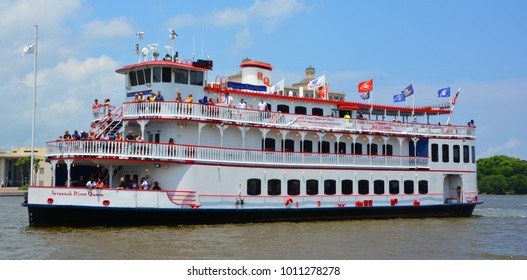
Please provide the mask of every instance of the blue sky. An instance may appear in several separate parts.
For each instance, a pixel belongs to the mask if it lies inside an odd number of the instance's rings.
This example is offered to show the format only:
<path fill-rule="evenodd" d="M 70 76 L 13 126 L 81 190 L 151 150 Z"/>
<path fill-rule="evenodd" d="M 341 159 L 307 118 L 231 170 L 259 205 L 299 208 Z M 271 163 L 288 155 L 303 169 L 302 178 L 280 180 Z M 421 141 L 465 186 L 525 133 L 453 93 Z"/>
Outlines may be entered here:
<path fill-rule="evenodd" d="M 241 60 L 246 57 L 272 64 L 274 68 L 272 79 L 273 84 L 285 77 L 285 84 L 289 85 L 303 79 L 305 68 L 311 65 L 317 69 L 317 75 L 325 74 L 331 90 L 346 92 L 346 100 L 359 101 L 357 83 L 374 77 L 374 103 L 393 105 L 392 96 L 414 82 L 416 106 L 438 103 L 437 90 L 448 86 L 461 91 L 452 119 L 453 124 L 465 124 L 473 118 L 478 128 L 478 158 L 501 154 L 527 159 L 526 130 L 527 77 L 527 1 L 316 1 L 312 0 L 230 1 L 66 1 L 44 0 L 20 1 L 0 0 L 0 40 L 3 44 L 0 90 L 5 101 L 0 103 L 4 135 L 0 148 L 30 146 L 33 56 L 20 56 L 23 46 L 34 39 L 34 24 L 39 24 L 37 146 L 43 146 L 47 141 L 56 139 L 66 129 L 87 130 L 90 120 L 90 107 L 94 98 L 110 98 L 115 105 L 124 101 L 123 78 L 113 70 L 138 61 L 134 50 L 137 31 L 145 31 L 143 44 L 157 43 L 161 46 L 170 45 L 167 29 L 174 28 L 178 34 L 176 48 L 182 58 L 191 58 L 193 42 L 197 59 L 209 55 L 214 61 L 214 72 L 208 77 L 225 76 L 238 72 Z M 434 121 L 446 122 L 446 117 Z"/>

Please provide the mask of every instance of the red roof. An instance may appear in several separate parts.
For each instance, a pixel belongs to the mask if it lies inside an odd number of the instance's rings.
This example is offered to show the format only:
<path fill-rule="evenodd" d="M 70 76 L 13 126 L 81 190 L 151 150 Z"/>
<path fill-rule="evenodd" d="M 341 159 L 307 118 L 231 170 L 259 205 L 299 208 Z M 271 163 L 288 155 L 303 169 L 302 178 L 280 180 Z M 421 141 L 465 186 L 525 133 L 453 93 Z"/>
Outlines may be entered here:
<path fill-rule="evenodd" d="M 262 68 L 273 71 L 273 67 L 269 64 L 261 62 L 255 61 L 247 61 L 240 64 L 240 67 L 255 67 Z"/>
<path fill-rule="evenodd" d="M 160 60 L 158 61 L 153 61 L 143 62 L 136 64 L 128 65 L 116 70 L 115 72 L 121 74 L 125 74 L 127 73 L 134 68 L 138 67 L 142 67 L 146 66 L 150 67 L 159 66 L 168 66 L 191 69 L 198 70 L 210 70 L 209 68 L 205 67 L 201 67 L 193 66 L 191 61 L 189 65 L 189 63 L 185 63 L 189 60 L 185 60 L 181 62 L 176 62 Z"/>

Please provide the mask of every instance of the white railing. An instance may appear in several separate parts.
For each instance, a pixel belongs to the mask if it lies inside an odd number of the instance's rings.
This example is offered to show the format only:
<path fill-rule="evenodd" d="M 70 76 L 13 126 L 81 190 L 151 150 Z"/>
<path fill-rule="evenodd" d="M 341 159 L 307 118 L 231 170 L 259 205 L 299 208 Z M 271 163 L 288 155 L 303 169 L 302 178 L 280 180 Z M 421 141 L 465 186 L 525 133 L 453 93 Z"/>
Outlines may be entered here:
<path fill-rule="evenodd" d="M 126 159 L 131 157 L 145 159 L 182 161 L 189 160 L 204 162 L 229 163 L 260 165 L 277 165 L 282 166 L 286 165 L 297 166 L 366 166 L 407 168 L 428 166 L 428 159 L 424 157 L 414 157 L 367 155 L 330 154 L 322 153 L 297 153 L 219 148 L 196 146 L 118 141 L 69 140 L 71 141 L 55 141 L 47 143 L 47 156 L 54 158 L 87 157 L 110 157 Z"/>
<path fill-rule="evenodd" d="M 166 102 L 155 102 L 125 103 L 123 118 L 159 117 L 162 118 L 189 118 L 216 120 L 227 122 L 247 123 L 251 124 L 271 126 L 278 128 L 284 128 L 333 131 L 336 132 L 364 132 L 398 134 L 424 136 L 475 136 L 475 129 L 467 126 L 451 126 L 405 123 L 398 122 L 376 121 L 360 119 L 348 119 L 329 117 L 307 115 L 289 114 L 278 112 L 266 112 L 214 105 L 205 105 L 193 103 Z"/>

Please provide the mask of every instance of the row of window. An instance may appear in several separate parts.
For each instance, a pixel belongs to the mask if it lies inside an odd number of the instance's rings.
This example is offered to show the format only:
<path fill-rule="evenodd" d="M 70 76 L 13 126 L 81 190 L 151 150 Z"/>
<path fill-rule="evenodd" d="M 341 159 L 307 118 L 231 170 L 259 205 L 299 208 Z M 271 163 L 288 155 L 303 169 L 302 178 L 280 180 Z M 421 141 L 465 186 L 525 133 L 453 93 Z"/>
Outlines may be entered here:
<path fill-rule="evenodd" d="M 330 179 L 323 181 L 323 190 L 319 190 L 319 180 L 311 179 L 305 181 L 305 186 L 301 186 L 301 181 L 297 179 L 286 180 L 286 189 L 283 193 L 282 186 L 282 181 L 279 179 L 271 179 L 267 181 L 267 195 L 280 195 L 284 194 L 291 195 L 301 195 L 301 187 L 305 187 L 305 195 L 317 195 L 322 193 L 326 195 L 333 195 L 337 194 L 337 181 Z M 356 190 L 354 190 L 354 180 L 342 180 L 339 187 L 341 194 L 346 195 L 355 194 L 366 195 L 370 194 L 370 180 L 358 180 Z M 385 180 L 373 180 L 373 194 L 381 195 L 387 193 L 395 195 L 401 192 L 399 180 L 390 180 L 386 191 Z M 247 195 L 262 195 L 262 179 L 251 178 L 247 180 Z M 414 180 L 405 180 L 403 183 L 403 194 L 415 194 Z M 428 194 L 428 180 L 418 180 L 418 194 Z"/>
<path fill-rule="evenodd" d="M 128 74 L 131 86 L 143 85 L 149 83 L 170 83 L 187 84 L 199 86 L 203 86 L 204 82 L 204 73 L 201 71 L 192 70 L 176 68 L 174 70 L 174 74 L 172 76 L 173 68 L 169 67 L 152 67 L 154 68 L 138 69 L 140 70 L 130 71 Z"/>
<path fill-rule="evenodd" d="M 461 148 L 463 152 L 462 158 L 463 156 L 463 163 L 470 163 L 468 162 L 476 163 L 475 152 L 475 146 L 463 145 L 464 146 L 458 145 L 452 145 L 453 151 L 452 159 L 454 163 L 461 163 Z M 441 147 L 441 156 L 442 162 L 448 163 L 450 160 L 450 149 L 448 144 L 442 144 Z M 439 144 L 431 144 L 432 154 L 432 162 L 439 162 Z"/>
<path fill-rule="evenodd" d="M 348 147 L 348 144 L 344 142 L 335 142 L 333 151 L 336 153 L 345 154 L 349 152 L 349 154 L 355 154 L 359 155 L 363 154 L 363 143 L 351 143 Z M 366 144 L 364 152 L 369 155 L 393 155 L 393 145 L 390 144 L 384 145 L 373 144 Z M 262 150 L 271 151 L 276 151 L 276 140 L 272 138 L 262 139 Z M 290 139 L 281 140 L 281 151 L 290 152 L 295 152 L 295 141 Z M 300 151 L 308 153 L 314 152 L 313 147 L 313 141 L 309 140 L 300 141 Z M 318 147 L 317 151 L 320 153 L 330 153 L 330 141 L 318 141 Z M 380 145 L 382 149 L 378 149 Z"/>

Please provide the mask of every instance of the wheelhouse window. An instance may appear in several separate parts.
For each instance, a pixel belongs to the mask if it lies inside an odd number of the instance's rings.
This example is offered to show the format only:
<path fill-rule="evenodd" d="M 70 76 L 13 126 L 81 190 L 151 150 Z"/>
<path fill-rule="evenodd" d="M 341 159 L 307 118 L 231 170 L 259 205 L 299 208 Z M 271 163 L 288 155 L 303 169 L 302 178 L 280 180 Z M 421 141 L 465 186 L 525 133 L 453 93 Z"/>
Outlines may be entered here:
<path fill-rule="evenodd" d="M 154 67 L 153 70 L 153 83 L 157 83 L 161 82 L 161 67 Z"/>
<path fill-rule="evenodd" d="M 361 194 L 368 194 L 369 192 L 369 181 L 367 180 L 359 180 L 358 185 L 358 193 Z"/>
<path fill-rule="evenodd" d="M 261 180 L 259 179 L 253 178 L 247 180 L 247 194 L 250 195 L 260 195 L 261 193 Z"/>
<path fill-rule="evenodd" d="M 318 180 L 315 180 L 311 179 L 306 181 L 306 194 L 309 195 L 316 195 L 319 193 L 318 190 Z"/>
<path fill-rule="evenodd" d="M 151 68 L 148 68 L 144 69 L 145 82 L 147 83 L 151 83 Z"/>
<path fill-rule="evenodd" d="M 453 162 L 458 163 L 460 162 L 460 146 L 458 145 L 453 145 Z"/>
<path fill-rule="evenodd" d="M 467 145 L 463 145 L 463 162 L 465 163 L 469 163 L 470 161 L 469 146 Z"/>
<path fill-rule="evenodd" d="M 418 190 L 419 194 L 427 194 L 428 192 L 428 181 L 424 180 L 420 180 L 418 183 Z"/>
<path fill-rule="evenodd" d="M 342 180 L 341 182 L 342 194 L 346 195 L 351 194 L 353 194 L 353 181 L 351 180 Z"/>
<path fill-rule="evenodd" d="M 442 147 L 442 161 L 445 162 L 449 162 L 449 145 L 445 144 L 443 144 Z"/>
<path fill-rule="evenodd" d="M 268 181 L 268 195 L 280 195 L 281 193 L 281 181 L 277 179 L 271 179 L 269 180 Z"/>
<path fill-rule="evenodd" d="M 397 180 L 390 180 L 389 183 L 389 193 L 392 194 L 399 194 L 400 190 L 399 189 L 399 181 Z"/>
<path fill-rule="evenodd" d="M 287 191 L 288 195 L 299 195 L 300 193 L 300 181 L 298 180 L 288 180 L 288 189 Z"/>
<path fill-rule="evenodd" d="M 410 180 L 405 180 L 404 183 L 404 193 L 407 194 L 414 194 L 414 181 Z"/>
<path fill-rule="evenodd" d="M 336 181 L 334 180 L 325 180 L 324 183 L 324 194 L 328 195 L 332 195 L 336 194 Z"/>
<path fill-rule="evenodd" d="M 138 85 L 143 85 L 147 82 L 145 82 L 144 72 L 141 68 L 141 70 L 137 70 L 137 75 Z"/>
<path fill-rule="evenodd" d="M 172 72 L 170 67 L 163 67 L 162 70 L 162 82 L 165 83 L 171 83 L 172 81 Z"/>
<path fill-rule="evenodd" d="M 323 109 L 321 108 L 312 108 L 312 115 L 321 116 L 323 116 Z"/>
<path fill-rule="evenodd" d="M 188 84 L 188 79 L 189 73 L 187 69 L 182 69 L 176 68 L 175 71 L 175 83 L 182 84 Z"/>
<path fill-rule="evenodd" d="M 203 86 L 204 80 L 204 75 L 202 71 L 198 71 L 192 70 L 190 72 L 190 84 L 192 85 Z"/>
<path fill-rule="evenodd" d="M 129 73 L 130 85 L 133 86 L 137 86 L 138 82 L 137 84 L 137 76 L 136 71 L 130 71 Z"/>
<path fill-rule="evenodd" d="M 383 194 L 385 193 L 384 186 L 384 180 L 375 180 L 374 183 L 374 194 Z"/>
<path fill-rule="evenodd" d="M 438 162 L 439 159 L 438 158 L 439 154 L 438 156 L 439 151 L 438 151 L 439 149 L 438 144 L 433 144 L 431 145 L 432 155 L 432 162 Z"/>

